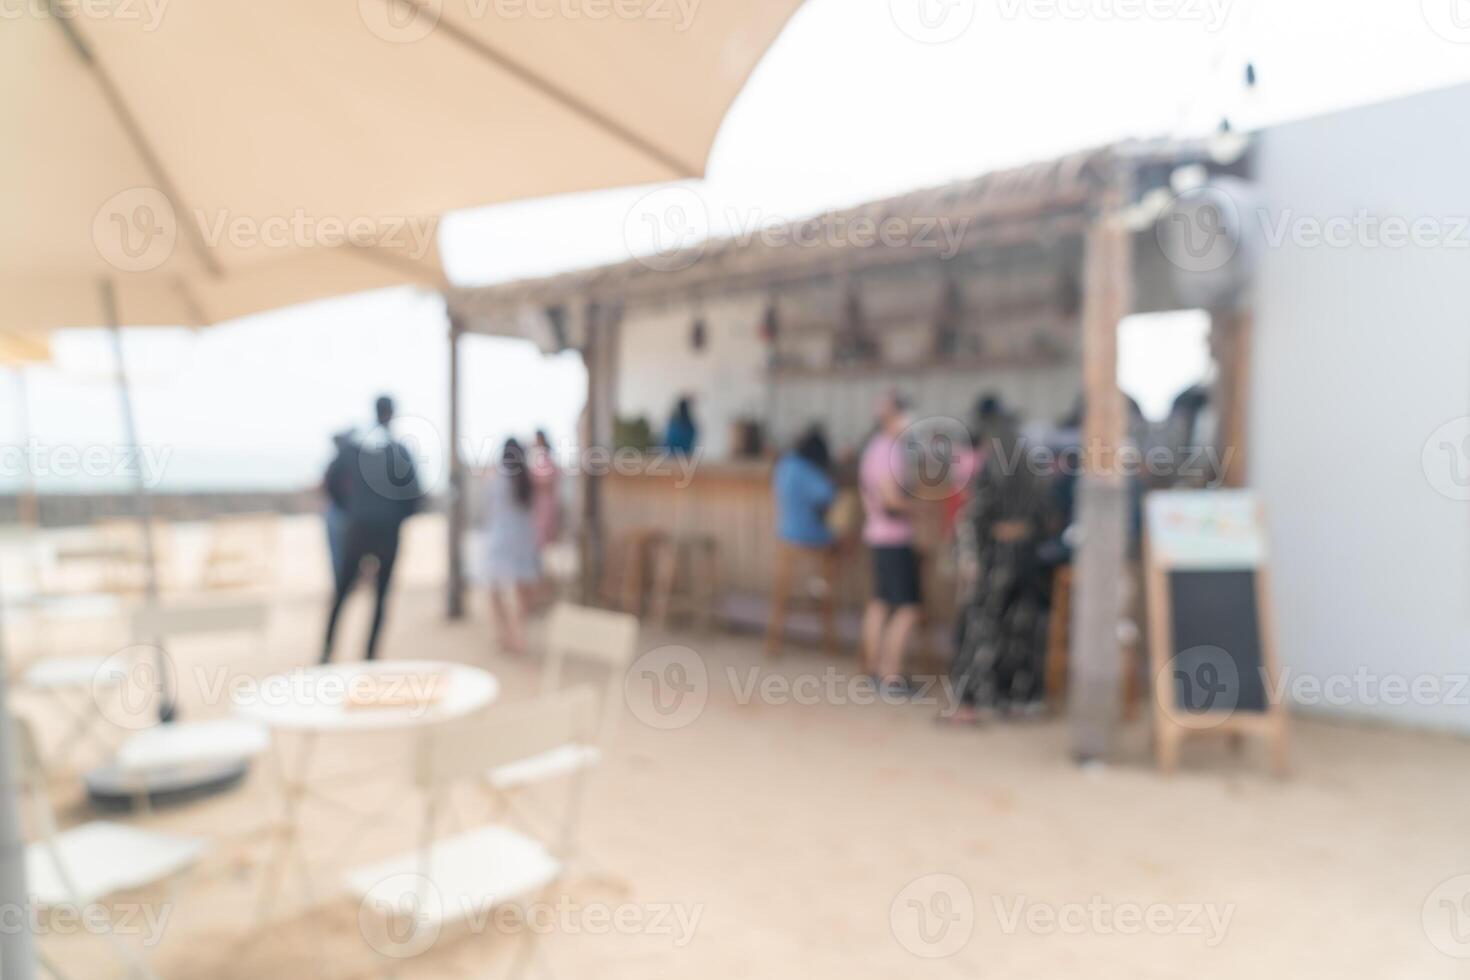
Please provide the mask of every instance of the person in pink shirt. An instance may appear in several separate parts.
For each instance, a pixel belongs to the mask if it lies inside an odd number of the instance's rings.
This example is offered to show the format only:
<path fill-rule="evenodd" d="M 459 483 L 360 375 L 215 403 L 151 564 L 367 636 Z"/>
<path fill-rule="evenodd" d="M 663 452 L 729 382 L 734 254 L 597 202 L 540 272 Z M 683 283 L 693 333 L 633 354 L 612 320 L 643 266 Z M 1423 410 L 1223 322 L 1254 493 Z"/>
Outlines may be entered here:
<path fill-rule="evenodd" d="M 912 501 L 901 483 L 907 462 L 900 436 L 908 426 L 907 405 L 897 392 L 887 393 L 878 404 L 878 430 L 866 445 L 859 463 L 859 487 L 865 515 L 863 536 L 872 556 L 874 593 L 865 610 L 862 627 L 864 666 L 887 688 L 902 690 L 904 685 L 900 670 L 909 636 L 919 619 L 921 599 L 920 579 L 910 510 Z"/>
<path fill-rule="evenodd" d="M 559 540 L 561 532 L 560 480 L 561 476 L 548 436 L 544 430 L 537 428 L 528 461 L 532 488 L 531 513 L 535 531 L 537 552 L 543 556 L 547 548 Z M 544 576 L 535 583 L 531 591 L 532 597 L 537 607 L 546 605 L 554 596 L 554 585 Z"/>
<path fill-rule="evenodd" d="M 537 428 L 530 456 L 530 472 L 533 490 L 532 508 L 538 548 L 543 549 L 559 540 L 561 519 L 559 491 L 560 471 L 555 460 L 549 438 L 544 430 Z"/>

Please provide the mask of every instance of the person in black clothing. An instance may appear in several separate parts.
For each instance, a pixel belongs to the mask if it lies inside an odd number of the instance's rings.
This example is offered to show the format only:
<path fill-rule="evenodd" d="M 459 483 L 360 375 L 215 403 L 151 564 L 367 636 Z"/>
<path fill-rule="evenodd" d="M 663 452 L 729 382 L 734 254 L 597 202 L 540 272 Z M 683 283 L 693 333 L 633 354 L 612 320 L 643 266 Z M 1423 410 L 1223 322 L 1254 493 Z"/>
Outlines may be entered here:
<path fill-rule="evenodd" d="M 343 539 L 342 554 L 336 570 L 336 588 L 327 626 L 321 663 L 331 661 L 333 640 L 341 608 L 356 582 L 364 560 L 372 557 L 376 566 L 376 594 L 374 614 L 366 648 L 366 659 L 374 660 L 398 548 L 401 523 L 419 509 L 422 493 L 409 450 L 393 438 L 389 427 L 395 411 L 391 399 L 383 395 L 376 402 L 377 427 L 352 451 L 345 481 L 347 519 Z"/>
<path fill-rule="evenodd" d="M 322 488 L 326 498 L 326 506 L 324 514 L 334 585 L 334 589 L 341 586 L 341 571 L 344 554 L 344 543 L 347 520 L 347 504 L 351 483 L 350 476 L 355 463 L 356 440 L 353 430 L 346 430 L 333 436 L 335 454 L 325 471 Z"/>
<path fill-rule="evenodd" d="M 956 624 L 956 654 L 951 663 L 951 678 L 962 703 L 949 720 L 955 723 L 974 723 L 984 709 L 1026 709 L 1042 696 L 1042 656 L 1047 618 L 1045 579 L 1038 574 L 1037 543 L 1044 516 L 1044 486 L 1025 464 L 1014 465 L 1022 441 L 1014 419 L 1001 413 L 986 423 L 983 432 L 989 449 L 984 466 L 976 477 L 974 492 L 956 529 L 962 596 Z"/>

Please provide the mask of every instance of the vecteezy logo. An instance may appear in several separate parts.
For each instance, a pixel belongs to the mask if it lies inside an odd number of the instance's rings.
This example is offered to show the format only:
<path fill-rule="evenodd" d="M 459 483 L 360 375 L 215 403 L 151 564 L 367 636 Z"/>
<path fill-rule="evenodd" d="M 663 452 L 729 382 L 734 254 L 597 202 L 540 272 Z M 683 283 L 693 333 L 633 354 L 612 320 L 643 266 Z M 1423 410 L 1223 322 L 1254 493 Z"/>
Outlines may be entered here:
<path fill-rule="evenodd" d="M 1230 717 L 1239 705 L 1241 690 L 1239 670 L 1233 657 L 1223 648 L 1209 645 L 1200 645 L 1179 652 L 1166 663 L 1156 676 L 1154 689 L 1162 702 L 1162 710 L 1174 721 L 1182 726 L 1198 730 L 1216 727 Z"/>
<path fill-rule="evenodd" d="M 895 897 L 890 907 L 890 925 L 894 936 L 905 949 L 917 956 L 930 959 L 944 958 L 956 954 L 966 946 L 973 935 L 975 926 L 975 908 L 973 896 L 965 882 L 952 874 L 936 873 L 922 876 L 908 883 Z"/>
<path fill-rule="evenodd" d="M 402 501 L 422 498 L 438 490 L 446 477 L 447 459 L 439 429 L 426 419 L 416 416 L 399 415 L 392 418 L 391 441 L 378 439 L 376 433 L 370 434 L 356 450 L 358 467 L 365 483 L 374 493 L 386 500 Z"/>
<path fill-rule="evenodd" d="M 965 460 L 971 457 L 971 433 L 968 427 L 958 419 L 945 417 L 919 419 L 901 433 L 896 443 L 896 455 L 889 462 L 893 478 L 903 490 L 915 498 L 926 500 L 944 500 L 963 492 L 972 474 L 966 467 Z"/>
<path fill-rule="evenodd" d="M 442 13 L 442 0 L 358 0 L 359 16 L 370 32 L 381 39 L 393 43 L 412 43 L 424 39 L 436 28 Z"/>
<path fill-rule="evenodd" d="M 624 233 L 625 245 L 641 264 L 655 271 L 666 272 L 678 271 L 690 267 L 702 257 L 710 229 L 709 213 L 702 197 L 688 186 L 668 186 L 648 193 L 635 202 L 624 219 Z"/>
<path fill-rule="evenodd" d="M 922 43 L 941 44 L 954 40 L 967 31 L 973 22 L 976 11 L 976 0 L 889 0 L 890 16 L 897 27 L 907 36 Z"/>
<path fill-rule="evenodd" d="M 436 885 L 426 877 L 413 873 L 400 873 L 379 881 L 364 896 L 358 910 L 359 932 L 371 947 L 382 955 L 395 958 L 406 958 L 419 955 L 430 948 L 438 938 L 444 920 L 442 895 Z"/>
<path fill-rule="evenodd" d="M 1421 0 L 1421 13 L 1429 27 L 1440 37 L 1453 43 L 1470 44 L 1470 0 Z"/>
<path fill-rule="evenodd" d="M 1432 945 L 1447 956 L 1470 960 L 1470 874 L 1464 874 L 1446 880 L 1436 887 L 1427 898 L 1421 910 L 1422 925 Z"/>
<path fill-rule="evenodd" d="M 1229 194 L 1216 187 L 1204 186 L 1181 193 L 1173 200 L 1160 218 L 1155 229 L 1160 248 L 1167 260 L 1186 272 L 1211 272 L 1225 267 L 1234 256 L 1239 246 L 1241 222 L 1236 204 Z"/>
<path fill-rule="evenodd" d="M 118 650 L 104 659 L 94 672 L 92 679 L 92 696 L 100 714 L 109 722 L 123 729 L 135 731 L 151 727 L 157 723 L 159 709 L 167 695 L 170 678 L 177 676 L 167 652 L 157 646 L 138 644 Z"/>
<path fill-rule="evenodd" d="M 701 715 L 708 700 L 709 688 L 708 670 L 702 658 L 691 648 L 680 646 L 665 646 L 645 653 L 631 664 L 624 680 L 624 695 L 630 710 L 643 723 L 655 729 L 670 730 L 688 726 Z"/>
<path fill-rule="evenodd" d="M 170 258 L 177 240 L 178 224 L 174 209 L 166 196 L 154 187 L 135 187 L 120 192 L 103 203 L 94 216 L 92 231 L 94 244 L 104 261 L 121 271 L 130 272 L 146 272 L 157 268 Z"/>
<path fill-rule="evenodd" d="M 1470 417 L 1461 416 L 1445 423 L 1434 431 L 1424 445 L 1421 456 L 1421 465 L 1426 478 L 1432 487 L 1443 496 L 1456 501 L 1470 501 Z"/>

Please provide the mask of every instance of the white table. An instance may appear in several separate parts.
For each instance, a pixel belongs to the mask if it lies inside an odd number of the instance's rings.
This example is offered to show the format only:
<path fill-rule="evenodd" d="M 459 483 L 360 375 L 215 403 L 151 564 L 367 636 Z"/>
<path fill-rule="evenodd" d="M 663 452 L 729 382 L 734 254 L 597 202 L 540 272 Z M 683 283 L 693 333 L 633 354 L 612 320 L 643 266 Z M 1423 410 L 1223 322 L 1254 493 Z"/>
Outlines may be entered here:
<path fill-rule="evenodd" d="M 281 873 L 294 851 L 302 885 L 309 902 L 312 891 L 307 855 L 301 843 L 300 822 L 302 804 L 310 799 L 344 808 L 336 801 L 310 790 L 307 780 L 318 735 L 396 731 L 411 732 L 472 714 L 494 702 L 499 693 L 499 682 L 492 674 L 472 666 L 450 662 L 395 660 L 331 664 L 274 675 L 233 694 L 236 715 L 267 725 L 275 734 L 288 733 L 302 736 L 302 746 L 293 766 L 287 765 L 276 740 L 272 739 L 282 801 L 277 844 L 270 858 L 260 897 L 259 918 L 263 920 L 277 891 Z M 365 824 L 377 814 L 357 814 Z M 343 835 L 348 844 L 357 835 Z"/>

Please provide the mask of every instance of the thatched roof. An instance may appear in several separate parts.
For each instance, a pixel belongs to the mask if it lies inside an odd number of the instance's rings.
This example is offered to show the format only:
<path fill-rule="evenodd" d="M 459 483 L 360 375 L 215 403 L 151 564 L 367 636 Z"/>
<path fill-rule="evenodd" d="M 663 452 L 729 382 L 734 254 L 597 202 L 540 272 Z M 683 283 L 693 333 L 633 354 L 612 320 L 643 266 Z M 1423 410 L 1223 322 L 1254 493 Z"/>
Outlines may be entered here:
<path fill-rule="evenodd" d="M 627 305 L 745 290 L 776 289 L 780 286 L 879 267 L 937 261 L 951 257 L 935 247 L 936 227 L 943 227 L 952 237 L 954 255 L 989 245 L 1079 234 L 1087 226 L 1103 188 L 1151 163 L 1167 167 L 1201 156 L 1199 145 L 1157 142 L 1117 144 L 816 215 L 765 233 L 737 238 L 710 239 L 685 249 L 550 277 L 448 291 L 449 310 L 467 330 L 490 333 L 522 333 L 528 311 L 592 303 Z"/>

